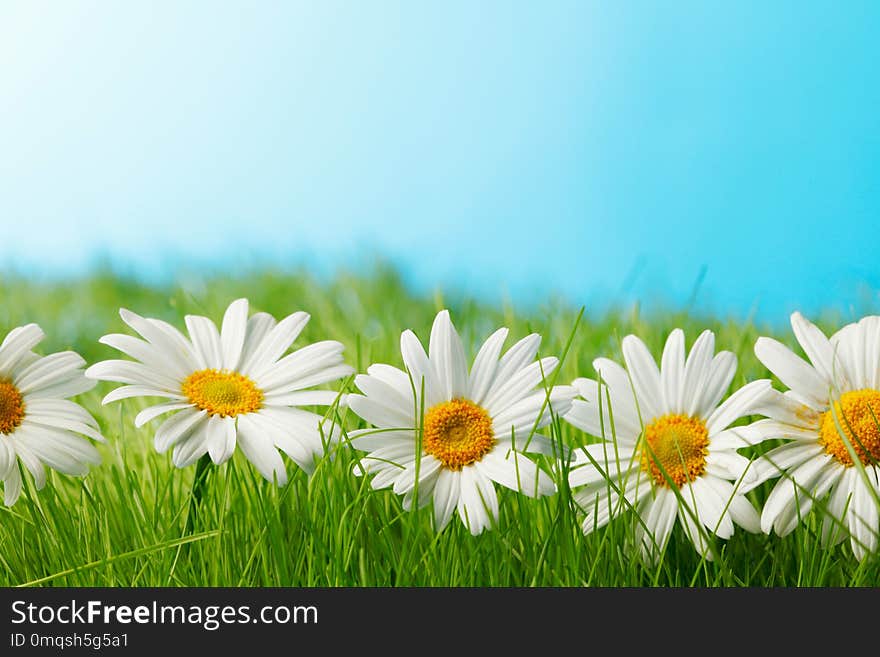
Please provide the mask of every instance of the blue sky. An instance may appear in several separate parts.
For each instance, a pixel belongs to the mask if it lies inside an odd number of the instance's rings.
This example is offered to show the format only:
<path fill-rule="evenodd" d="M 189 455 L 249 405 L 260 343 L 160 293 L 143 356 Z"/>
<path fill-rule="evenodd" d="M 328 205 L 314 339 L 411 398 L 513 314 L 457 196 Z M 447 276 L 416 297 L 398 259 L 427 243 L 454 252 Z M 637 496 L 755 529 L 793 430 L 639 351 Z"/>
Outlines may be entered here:
<path fill-rule="evenodd" d="M 453 288 L 495 300 L 506 294 L 523 304 L 560 292 L 576 303 L 686 304 L 700 278 L 698 306 L 722 314 L 784 319 L 791 310 L 839 309 L 850 315 L 877 306 L 880 172 L 880 3 L 742 2 L 460 2 L 182 3 L 40 2 L 0 0 L 0 270 L 13 268 L 41 275 L 79 273 L 104 257 L 144 277 L 166 276 L 178 269 L 235 271 L 257 262 L 359 267 L 379 253 L 399 265 L 416 288 Z"/>

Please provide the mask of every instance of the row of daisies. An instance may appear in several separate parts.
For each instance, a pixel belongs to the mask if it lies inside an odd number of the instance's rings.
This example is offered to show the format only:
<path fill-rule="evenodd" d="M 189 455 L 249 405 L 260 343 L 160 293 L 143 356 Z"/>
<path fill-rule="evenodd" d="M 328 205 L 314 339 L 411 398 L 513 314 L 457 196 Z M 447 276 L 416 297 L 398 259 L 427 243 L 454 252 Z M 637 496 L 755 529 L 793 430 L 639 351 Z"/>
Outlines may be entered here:
<path fill-rule="evenodd" d="M 774 339 L 759 337 L 754 347 L 757 357 L 789 389 L 781 393 L 767 380 L 754 380 L 727 396 L 738 362 L 732 352 L 715 350 L 714 333 L 705 330 L 687 352 L 681 329 L 668 335 L 659 366 L 643 342 L 633 334 L 622 339 L 623 365 L 606 358 L 594 359 L 595 377 L 575 379 L 570 385 L 550 385 L 558 358 L 537 358 L 541 337 L 533 333 L 504 350 L 509 331 L 502 327 L 486 339 L 469 366 L 464 347 L 447 310 L 436 315 L 426 349 L 412 330 L 403 331 L 400 341 L 404 369 L 376 363 L 353 379 L 360 394 L 314 388 L 349 378 L 355 371 L 343 361 L 343 344 L 329 339 L 288 352 L 310 318 L 299 311 L 279 321 L 263 311 L 249 315 L 248 300 L 238 299 L 226 309 L 220 328 L 206 316 L 185 316 L 188 336 L 167 322 L 121 310 L 122 320 L 139 335 L 109 334 L 100 340 L 133 359 L 108 360 L 89 366 L 72 351 L 41 356 L 32 351 L 44 335 L 35 323 L 11 330 L 0 347 L 0 472 L 7 506 L 18 500 L 22 485 L 20 462 L 41 489 L 46 480 L 45 466 L 70 475 L 82 475 L 101 458 L 89 439 L 104 442 L 93 416 L 70 398 L 91 389 L 100 380 L 122 383 L 103 399 L 104 404 L 135 397 L 163 399 L 135 415 L 137 428 L 163 416 L 155 432 L 154 447 L 183 469 L 204 457 L 220 465 L 238 448 L 265 478 L 283 485 L 289 476 L 280 450 L 308 473 L 331 445 L 358 450 L 354 474 L 370 476 L 373 489 L 392 488 L 406 509 L 432 504 L 436 530 L 444 529 L 456 511 L 473 535 L 493 526 L 499 517 L 496 484 L 533 497 L 554 494 L 557 485 L 544 468 L 563 458 L 573 496 L 583 514 L 585 534 L 626 513 L 636 520 L 630 547 L 653 559 L 662 551 L 677 521 L 699 552 L 711 558 L 710 537 L 730 538 L 736 525 L 750 532 L 789 534 L 816 504 L 822 507 L 821 536 L 828 545 L 848 537 L 858 559 L 877 549 L 880 466 L 880 316 L 849 324 L 829 338 L 798 313 L 791 316 L 792 328 L 808 362 Z M 559 417 L 593 438 L 569 452 L 540 433 Z M 346 433 L 332 411 L 319 415 L 303 407 L 347 407 L 370 426 Z M 760 512 L 745 494 L 772 477 L 779 477 Z M 774 438 L 786 441 L 756 459 L 748 459 L 737 450 Z M 764 417 L 748 425 L 738 421 L 747 416 Z"/>

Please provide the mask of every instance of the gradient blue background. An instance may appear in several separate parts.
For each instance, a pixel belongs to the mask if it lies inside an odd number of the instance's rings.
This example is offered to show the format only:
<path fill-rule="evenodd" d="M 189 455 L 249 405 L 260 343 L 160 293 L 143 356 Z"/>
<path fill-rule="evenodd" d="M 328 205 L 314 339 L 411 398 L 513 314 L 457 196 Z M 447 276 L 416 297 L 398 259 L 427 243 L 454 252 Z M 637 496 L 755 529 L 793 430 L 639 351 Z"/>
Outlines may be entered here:
<path fill-rule="evenodd" d="M 400 266 L 416 289 L 444 288 L 529 304 L 557 291 L 576 303 L 688 304 L 698 280 L 697 307 L 727 315 L 784 319 L 791 309 L 838 308 L 849 315 L 877 303 L 880 200 L 880 2 L 437 2 L 214 3 L 210 2 L 0 2 L 0 271 L 14 269 L 42 276 L 82 272 L 104 257 L 144 277 L 169 276 L 180 268 L 236 272 L 262 261 L 286 266 L 306 262 L 320 271 L 363 266 L 379 253 Z"/>

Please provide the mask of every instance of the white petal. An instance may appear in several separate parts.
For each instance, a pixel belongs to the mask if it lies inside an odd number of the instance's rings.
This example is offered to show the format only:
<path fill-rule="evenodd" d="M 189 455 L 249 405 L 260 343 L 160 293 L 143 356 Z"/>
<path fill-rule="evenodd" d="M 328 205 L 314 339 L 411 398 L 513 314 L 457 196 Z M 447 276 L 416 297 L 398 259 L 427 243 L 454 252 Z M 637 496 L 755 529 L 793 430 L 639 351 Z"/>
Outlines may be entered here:
<path fill-rule="evenodd" d="M 513 433 L 522 443 L 522 438 L 528 437 L 533 431 L 546 427 L 552 420 L 551 412 L 557 415 L 566 413 L 570 410 L 575 388 L 568 386 L 555 386 L 551 391 L 549 398 L 545 391 L 541 390 L 519 400 L 493 418 L 493 427 L 496 437 L 509 436 Z"/>
<path fill-rule="evenodd" d="M 279 486 L 285 485 L 288 480 L 287 472 L 281 457 L 264 428 L 260 424 L 255 414 L 246 414 L 238 417 L 238 444 L 246 457 L 257 469 L 263 477 L 269 481 L 277 481 Z"/>
<path fill-rule="evenodd" d="M 515 373 L 502 385 L 495 385 L 485 401 L 485 408 L 493 418 L 527 395 L 537 387 L 544 388 L 547 384 L 546 379 L 558 365 L 558 359 L 554 357 L 545 357 L 527 366 Z"/>
<path fill-rule="evenodd" d="M 221 326 L 220 337 L 223 360 L 223 369 L 235 370 L 238 366 L 243 348 L 247 328 L 248 300 L 243 298 L 232 302 L 228 307 L 224 315 Z"/>
<path fill-rule="evenodd" d="M 426 506 L 432 502 L 434 491 L 440 472 L 439 467 L 430 474 L 420 473 L 418 493 L 419 501 L 419 508 Z M 402 502 L 403 508 L 408 511 L 412 509 L 412 506 L 415 490 L 411 490 L 404 495 Z"/>
<path fill-rule="evenodd" d="M 661 548 L 665 547 L 674 526 L 678 513 L 678 504 L 674 494 L 670 491 L 663 490 L 659 492 L 655 501 L 655 507 L 659 507 L 656 513 L 656 528 L 654 533 L 656 542 Z"/>
<path fill-rule="evenodd" d="M 504 450 L 497 448 L 488 453 L 475 465 L 488 477 L 494 481 L 506 487 L 531 497 L 550 495 L 556 493 L 556 487 L 552 480 L 536 463 L 525 456 L 513 450 Z"/>
<path fill-rule="evenodd" d="M 747 488 L 752 488 L 773 477 L 780 476 L 785 472 L 799 467 L 808 461 L 818 457 L 825 451 L 821 444 L 815 443 L 794 442 L 786 444 L 771 450 L 752 463 L 751 468 L 754 478 Z"/>
<path fill-rule="evenodd" d="M 724 474 L 721 478 L 736 481 L 743 480 L 744 485 L 755 479 L 754 468 L 748 458 L 742 456 L 731 450 L 710 450 L 709 454 L 706 458 L 706 464 L 723 470 Z"/>
<path fill-rule="evenodd" d="M 135 426 L 139 428 L 148 422 L 157 417 L 168 412 L 192 407 L 192 404 L 185 402 L 169 402 L 148 407 L 138 413 L 135 419 Z"/>
<path fill-rule="evenodd" d="M 341 407 L 347 404 L 347 396 L 341 393 L 330 390 L 310 390 L 306 391 L 297 391 L 280 394 L 268 394 L 264 396 L 263 404 L 266 406 L 331 406 L 337 404 Z"/>
<path fill-rule="evenodd" d="M 763 442 L 763 437 L 758 435 L 750 426 L 743 427 L 735 427 L 727 429 L 711 435 L 709 447 L 710 452 L 726 450 L 734 450 L 754 445 Z"/>
<path fill-rule="evenodd" d="M 183 371 L 193 372 L 200 367 L 192 344 L 181 332 L 166 322 L 151 318 L 147 319 L 125 309 L 120 309 L 120 315 L 124 322 L 137 332 L 160 352 L 165 355 L 168 360 L 181 363 Z"/>
<path fill-rule="evenodd" d="M 415 463 L 417 456 L 416 447 L 415 443 L 401 441 L 399 442 L 390 443 L 371 451 L 368 455 L 362 457 L 361 462 L 368 471 L 381 470 L 389 466 L 395 467 L 402 472 L 406 465 L 410 463 Z"/>
<path fill-rule="evenodd" d="M 240 354 L 238 370 L 244 373 L 249 372 L 253 359 L 260 349 L 263 341 L 272 329 L 276 326 L 277 322 L 270 314 L 263 312 L 259 312 L 251 316 L 246 325 L 246 334 L 241 355 Z"/>
<path fill-rule="evenodd" d="M 98 379 L 136 385 L 142 385 L 174 393 L 179 393 L 181 389 L 181 382 L 165 374 L 156 371 L 141 363 L 124 360 L 108 360 L 94 364 L 86 370 L 85 376 L 92 379 Z"/>
<path fill-rule="evenodd" d="M 390 407 L 364 396 L 353 394 L 348 397 L 349 406 L 353 412 L 368 422 L 378 427 L 385 428 L 414 428 L 414 423 L 412 417 L 399 409 Z"/>
<path fill-rule="evenodd" d="M 458 507 L 458 511 L 461 519 L 472 535 L 479 535 L 485 529 L 491 526 L 491 513 L 497 513 L 498 508 L 497 497 L 491 483 L 483 487 L 480 474 L 474 467 L 465 467 L 461 469 L 460 480 L 461 492 Z"/>
<path fill-rule="evenodd" d="M 354 369 L 350 366 L 345 364 L 342 364 L 324 368 L 307 375 L 288 381 L 283 385 L 278 387 L 273 387 L 271 391 L 266 391 L 274 395 L 282 395 L 331 382 L 349 376 L 354 373 Z"/>
<path fill-rule="evenodd" d="M 573 499 L 580 509 L 586 514 L 582 524 L 582 530 L 584 534 L 588 534 L 606 525 L 614 517 L 624 510 L 620 496 L 611 488 L 606 490 L 592 489 L 574 494 Z"/>
<path fill-rule="evenodd" d="M 634 335 L 627 335 L 622 342 L 622 349 L 627 368 L 637 395 L 642 416 L 647 419 L 653 418 L 662 415 L 660 403 L 663 399 L 659 369 L 654 359 L 641 339 Z"/>
<path fill-rule="evenodd" d="M 852 504 L 852 488 L 853 480 L 848 475 L 857 473 L 850 467 L 841 477 L 831 492 L 824 510 L 821 539 L 823 547 L 837 544 L 849 535 L 849 531 L 845 523 L 845 516 Z"/>
<path fill-rule="evenodd" d="M 558 458 L 566 454 L 571 450 L 565 445 L 560 445 L 558 441 L 548 439 L 547 437 L 537 433 L 532 434 L 524 433 L 522 439 L 513 440 L 507 437 L 497 437 L 496 448 L 504 450 L 513 449 L 522 453 L 537 454 L 541 454 Z"/>
<path fill-rule="evenodd" d="M 183 400 L 187 398 L 179 393 L 170 392 L 159 388 L 137 385 L 127 385 L 116 388 L 105 396 L 102 401 L 102 405 L 128 398 L 145 396 L 152 397 L 161 397 L 179 400 Z"/>
<path fill-rule="evenodd" d="M 414 462 L 402 471 L 394 484 L 393 491 L 395 494 L 404 495 L 413 490 L 415 483 L 416 465 L 418 464 Z M 423 455 L 418 462 L 420 487 L 424 479 L 436 479 L 436 475 L 442 466 L 441 462 L 429 455 Z"/>
<path fill-rule="evenodd" d="M 712 561 L 713 557 L 708 540 L 707 532 L 700 524 L 696 523 L 690 512 L 680 504 L 678 508 L 678 516 L 681 520 L 686 534 L 697 552 L 708 561 Z M 693 502 L 688 495 L 685 497 L 689 509 L 693 506 Z"/>
<path fill-rule="evenodd" d="M 31 400 L 36 399 L 63 399 L 75 396 L 93 389 L 98 382 L 86 378 L 80 370 L 76 370 L 71 373 L 69 378 L 56 381 L 49 385 L 32 390 L 26 394 L 26 398 Z"/>
<path fill-rule="evenodd" d="M 842 468 L 827 467 L 833 462 L 831 456 L 823 455 L 812 459 L 791 470 L 788 475 L 779 481 L 772 490 L 765 503 L 761 520 L 761 530 L 768 534 L 772 527 L 780 537 L 790 533 L 796 526 L 798 518 L 804 517 L 809 511 L 820 488 L 828 489 L 839 477 L 842 472 Z"/>
<path fill-rule="evenodd" d="M 710 373 L 703 387 L 697 394 L 698 398 L 695 409 L 695 415 L 705 419 L 712 413 L 720 402 L 734 377 L 737 365 L 737 358 L 732 352 L 722 351 L 713 358 L 710 367 Z"/>
<path fill-rule="evenodd" d="M 345 347 L 337 341 L 325 340 L 307 346 L 297 350 L 264 369 L 261 375 L 255 377 L 255 381 L 260 388 L 270 393 L 280 389 L 288 387 L 293 383 L 330 368 L 342 364 L 342 353 Z"/>
<path fill-rule="evenodd" d="M 0 378 L 10 378 L 13 374 L 16 367 L 24 356 L 43 339 L 44 333 L 37 324 L 33 323 L 12 329 L 7 335 L 0 346 Z"/>
<path fill-rule="evenodd" d="M 265 371 L 274 365 L 300 334 L 310 319 L 310 314 L 300 311 L 286 317 L 270 330 L 259 346 L 255 347 L 253 355 L 248 362 L 243 362 L 241 372 L 258 380 Z"/>
<path fill-rule="evenodd" d="M 172 453 L 172 461 L 177 468 L 184 468 L 193 464 L 206 454 L 208 449 L 207 443 L 208 437 L 207 426 L 208 422 L 201 422 L 185 437 L 174 446 Z"/>
<path fill-rule="evenodd" d="M 745 496 L 729 482 L 711 476 L 707 476 L 703 478 L 707 487 L 712 488 L 726 507 L 726 512 L 736 524 L 753 533 L 760 533 L 760 515 Z"/>
<path fill-rule="evenodd" d="M 648 499 L 639 512 L 644 524 L 636 522 L 634 539 L 640 544 L 642 554 L 654 562 L 665 546 L 675 522 L 677 515 L 677 507 L 675 495 L 667 489 L 659 488 L 654 499 Z"/>
<path fill-rule="evenodd" d="M 860 320 L 865 323 L 864 329 L 865 335 L 865 351 L 864 355 L 866 378 L 868 383 L 868 387 L 875 390 L 880 389 L 880 316 L 869 316 Z"/>
<path fill-rule="evenodd" d="M 24 422 L 26 423 L 36 425 L 40 427 L 48 427 L 70 431 L 85 435 L 99 442 L 106 442 L 98 430 L 91 426 L 77 420 L 53 415 L 45 415 L 29 411 Z"/>
<path fill-rule="evenodd" d="M 783 423 L 809 429 L 813 431 L 819 426 L 821 414 L 809 406 L 798 401 L 790 392 L 783 393 L 771 388 L 765 394 L 752 408 L 752 413 L 763 415 Z"/>
<path fill-rule="evenodd" d="M 687 357 L 683 375 L 681 406 L 686 415 L 692 416 L 697 414 L 701 404 L 703 392 L 706 388 L 712 372 L 711 368 L 715 345 L 714 333 L 709 330 L 704 330 L 694 343 Z"/>
<path fill-rule="evenodd" d="M 594 486 L 587 486 L 575 492 L 572 497 L 576 503 L 587 515 L 583 524 L 585 531 L 589 524 L 591 530 L 602 526 L 619 514 L 633 510 L 643 496 L 649 494 L 654 495 L 655 489 L 649 477 L 645 476 L 639 466 L 623 473 L 619 478 L 615 479 L 614 487 L 605 482 L 600 483 Z"/>
<path fill-rule="evenodd" d="M 839 363 L 835 364 L 834 352 L 831 343 L 822 331 L 798 312 L 794 312 L 791 316 L 791 326 L 797 339 L 816 371 L 823 381 L 826 388 L 830 387 L 835 378 L 835 372 L 840 375 Z"/>
<path fill-rule="evenodd" d="M 499 387 L 504 386 L 510 378 L 534 360 L 541 343 L 541 336 L 537 334 L 530 334 L 513 345 L 499 360 L 492 384 L 484 395 L 484 400 L 493 396 Z"/>
<path fill-rule="evenodd" d="M 593 366 L 599 376 L 602 383 L 597 392 L 601 403 L 606 412 L 607 397 L 610 393 L 612 411 L 616 419 L 620 417 L 635 420 L 631 423 L 638 428 L 637 434 L 641 431 L 642 422 L 647 423 L 655 416 L 647 413 L 662 405 L 662 399 L 654 400 L 649 400 L 644 405 L 642 399 L 637 399 L 635 390 L 626 371 L 615 362 L 605 358 L 598 358 L 593 360 Z"/>
<path fill-rule="evenodd" d="M 436 317 L 433 323 L 429 343 L 429 357 L 435 369 L 444 399 L 450 399 L 464 397 L 467 393 L 468 369 L 461 340 L 451 321 L 448 310 L 442 310 Z"/>
<path fill-rule="evenodd" d="M 787 424 L 773 420 L 768 419 L 756 421 L 744 427 L 736 427 L 737 432 L 743 435 L 752 445 L 775 438 L 795 440 L 803 442 L 813 443 L 817 440 L 819 432 L 818 426 L 814 427 L 804 427 Z"/>
<path fill-rule="evenodd" d="M 185 315 L 185 322 L 190 335 L 199 364 L 203 368 L 220 369 L 224 368 L 224 360 L 220 337 L 216 324 L 207 317 L 195 315 Z"/>
<path fill-rule="evenodd" d="M 411 450 L 415 448 L 415 440 L 413 431 L 365 429 L 351 432 L 349 434 L 352 445 L 355 449 L 370 452 L 377 449 L 396 444 L 409 444 Z"/>
<path fill-rule="evenodd" d="M 664 412 L 669 413 L 679 413 L 683 411 L 681 398 L 683 390 L 683 384 L 685 361 L 685 338 L 682 329 L 675 329 L 670 333 L 665 344 L 661 360 L 661 384 L 664 402 Z"/>
<path fill-rule="evenodd" d="M 203 419 L 207 417 L 207 411 L 193 408 L 180 411 L 164 421 L 157 429 L 154 440 L 155 449 L 160 453 L 164 453 L 173 445 L 197 429 Z"/>
<path fill-rule="evenodd" d="M 392 489 L 393 492 L 398 495 L 405 495 L 406 493 L 411 492 L 414 487 L 415 479 L 415 463 L 413 462 L 396 474 L 394 478 Z"/>
<path fill-rule="evenodd" d="M 367 374 L 372 377 L 388 385 L 392 388 L 404 399 L 411 400 L 413 397 L 413 385 L 407 373 L 395 367 L 385 364 L 374 364 L 367 368 Z"/>
<path fill-rule="evenodd" d="M 300 467 L 310 473 L 315 469 L 315 457 L 323 455 L 325 448 L 325 442 L 328 446 L 335 443 L 341 435 L 331 421 L 324 421 L 322 417 L 314 413 L 292 408 L 264 408 L 253 415 L 253 420 L 258 426 L 265 427 L 266 431 L 271 434 L 273 443 L 297 462 Z"/>
<path fill-rule="evenodd" d="M 633 465 L 633 454 L 631 450 L 615 450 L 614 445 L 607 442 L 605 443 L 585 446 L 575 451 L 577 462 L 569 472 L 569 487 L 574 488 L 585 485 L 592 485 L 604 482 L 610 477 L 616 480 L 626 475 Z"/>
<path fill-rule="evenodd" d="M 46 469 L 42 462 L 27 445 L 13 436 L 5 442 L 9 442 L 14 455 L 17 454 L 18 457 L 33 477 L 35 485 L 38 490 L 42 489 L 46 483 Z M 17 470 L 17 466 L 13 460 L 12 464 Z"/>
<path fill-rule="evenodd" d="M 32 424 L 27 422 L 22 424 L 17 433 L 18 444 L 24 443 L 49 466 L 69 474 L 85 474 L 88 468 L 86 464 L 101 464 L 101 456 L 92 443 L 79 436 L 67 431 L 50 426 Z M 45 456 L 50 450 L 56 454 L 63 453 L 76 463 L 67 470 L 56 466 Z M 27 433 L 22 432 L 26 424 L 28 429 Z"/>
<path fill-rule="evenodd" d="M 374 475 L 370 481 L 370 485 L 373 490 L 379 490 L 393 486 L 393 485 L 397 478 L 403 470 L 389 467 L 385 468 L 379 468 L 373 471 Z"/>
<path fill-rule="evenodd" d="M 730 538 L 735 530 L 728 513 L 726 513 L 727 499 L 721 496 L 718 490 L 710 484 L 711 477 L 700 477 L 690 485 L 696 498 L 698 513 L 702 522 L 711 532 L 724 539 Z M 690 504 L 691 500 L 686 491 L 682 490 L 683 497 Z"/>
<path fill-rule="evenodd" d="M 860 389 L 867 387 L 868 374 L 865 368 L 866 337 L 862 323 L 852 323 L 845 326 L 832 336 L 830 342 L 840 364 L 843 376 L 839 378 L 847 381 L 852 388 Z"/>
<path fill-rule="evenodd" d="M 100 338 L 99 342 L 108 345 L 141 362 L 157 372 L 161 372 L 173 378 L 181 380 L 193 371 L 194 367 L 189 358 L 174 358 L 174 354 L 163 352 L 157 347 L 148 342 L 132 336 L 123 334 L 108 334 Z"/>
<path fill-rule="evenodd" d="M 880 521 L 877 504 L 860 474 L 853 486 L 853 494 L 847 520 L 848 529 L 851 536 L 851 544 L 855 557 L 860 560 L 876 551 L 878 542 L 878 525 Z M 876 475 L 873 467 L 868 467 L 865 471 L 871 486 L 877 491 Z"/>
<path fill-rule="evenodd" d="M 731 517 L 735 523 L 747 531 L 753 533 L 757 533 L 761 532 L 760 519 L 760 514 L 746 497 L 740 494 L 736 494 L 730 499 L 729 506 L 729 512 Z"/>
<path fill-rule="evenodd" d="M 100 463 L 100 457 L 94 447 L 87 441 L 60 430 L 40 427 L 26 427 L 22 424 L 16 433 L 16 443 L 24 445 L 38 458 L 49 467 L 63 473 L 77 476 L 86 474 L 88 470 L 87 463 Z"/>
<path fill-rule="evenodd" d="M 767 392 L 771 387 L 769 380 L 756 380 L 745 385 L 736 391 L 709 416 L 706 423 L 710 435 L 720 432 L 725 429 L 736 420 L 752 413 L 755 405 L 761 402 Z"/>
<path fill-rule="evenodd" d="M 213 462 L 218 465 L 223 463 L 231 457 L 234 452 L 236 443 L 236 423 L 234 418 L 229 417 L 211 416 L 207 422 L 207 442 L 208 452 Z"/>
<path fill-rule="evenodd" d="M 413 419 L 420 411 L 415 402 L 411 389 L 402 394 L 399 389 L 384 381 L 371 375 L 357 375 L 354 381 L 356 386 L 370 399 L 376 403 L 391 410 L 396 413 L 402 414 L 410 418 L 410 426 L 415 424 Z"/>
<path fill-rule="evenodd" d="M 85 365 L 84 359 L 78 354 L 70 351 L 51 354 L 36 361 L 16 374 L 13 378 L 13 383 L 23 395 L 51 385 L 59 381 L 71 378 L 72 373 Z"/>
<path fill-rule="evenodd" d="M 598 382 L 594 380 L 583 377 L 577 377 L 571 384 L 576 390 L 578 395 L 580 395 L 584 400 L 593 404 L 597 404 L 599 400 Z"/>
<path fill-rule="evenodd" d="M 460 471 L 454 471 L 442 469 L 438 477 L 434 490 L 433 503 L 434 507 L 435 531 L 440 532 L 445 528 L 458 504 L 460 495 Z"/>
<path fill-rule="evenodd" d="M 755 344 L 754 350 L 758 359 L 780 379 L 785 385 L 810 399 L 813 404 L 822 405 L 828 400 L 830 391 L 826 383 L 814 368 L 781 343 L 774 339 L 765 337 L 759 337 Z"/>
<path fill-rule="evenodd" d="M 8 475 L 10 469 L 16 465 L 16 455 L 9 440 L 4 437 L 0 437 L 0 480 L 5 479 Z"/>
<path fill-rule="evenodd" d="M 4 482 L 4 504 L 7 506 L 11 506 L 16 502 L 20 495 L 22 484 L 21 477 L 19 469 L 16 464 L 9 472 Z"/>
<path fill-rule="evenodd" d="M 774 521 L 774 529 L 779 536 L 785 536 L 795 529 L 800 520 L 806 517 L 817 500 L 821 501 L 832 487 L 839 481 L 843 468 L 836 463 L 827 469 L 823 476 L 818 477 L 805 488 L 812 489 L 798 496 L 798 504 L 791 503 Z"/>
<path fill-rule="evenodd" d="M 379 490 L 394 485 L 397 480 L 403 473 L 407 467 L 412 465 L 413 461 L 403 461 L 398 466 L 386 465 L 380 465 L 374 470 L 375 474 L 370 483 L 373 490 Z"/>
<path fill-rule="evenodd" d="M 25 395 L 24 400 L 27 411 L 29 415 L 53 416 L 62 419 L 76 421 L 97 429 L 98 425 L 96 421 L 89 412 L 77 403 L 63 399 L 51 399 L 31 398 Z"/>
<path fill-rule="evenodd" d="M 608 410 L 607 403 L 599 406 L 574 399 L 570 410 L 563 416 L 565 420 L 580 429 L 593 436 L 609 441 L 615 439 L 622 444 L 633 445 L 641 432 L 640 428 L 631 424 L 625 414 L 621 419 L 617 413 L 617 408 L 612 400 L 612 411 Z"/>
<path fill-rule="evenodd" d="M 508 334 L 508 328 L 500 328 L 487 339 L 479 351 L 473 363 L 469 377 L 468 390 L 468 397 L 476 404 L 482 406 L 486 395 L 494 381 L 500 354 Z"/>
<path fill-rule="evenodd" d="M 443 396 L 443 388 L 440 384 L 435 368 L 415 334 L 410 330 L 406 330 L 401 335 L 401 353 L 408 372 L 412 378 L 413 385 L 419 398 L 421 395 L 421 391 L 424 386 L 425 408 L 429 408 L 446 399 Z"/>

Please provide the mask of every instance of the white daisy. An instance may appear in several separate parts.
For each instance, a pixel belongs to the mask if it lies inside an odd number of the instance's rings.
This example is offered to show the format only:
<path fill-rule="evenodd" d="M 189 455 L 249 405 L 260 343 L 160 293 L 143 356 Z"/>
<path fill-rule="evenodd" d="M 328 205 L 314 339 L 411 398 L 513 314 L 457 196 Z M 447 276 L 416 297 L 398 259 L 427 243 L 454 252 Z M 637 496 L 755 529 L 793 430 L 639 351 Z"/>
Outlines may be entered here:
<path fill-rule="evenodd" d="M 324 443 L 339 439 L 332 423 L 321 421 L 323 417 L 296 406 L 332 405 L 339 395 L 334 391 L 306 389 L 351 375 L 354 369 L 342 362 L 343 345 L 336 341 L 319 341 L 282 357 L 307 324 L 310 315 L 299 311 L 278 322 L 269 314 L 260 312 L 248 318 L 248 300 L 239 298 L 226 309 L 220 331 L 208 317 L 188 315 L 185 320 L 191 340 L 165 321 L 140 316 L 121 308 L 121 319 L 145 339 L 141 340 L 125 334 L 107 334 L 100 341 L 140 361 L 110 360 L 94 364 L 85 373 L 89 377 L 128 384 L 109 392 L 103 403 L 139 396 L 162 397 L 170 401 L 146 408 L 134 418 L 137 428 L 165 413 L 175 412 L 160 425 L 155 435 L 155 447 L 160 454 L 173 447 L 172 460 L 180 469 L 192 464 L 207 453 L 215 464 L 223 463 L 233 455 L 236 444 L 264 477 L 281 485 L 287 482 L 287 471 L 277 449 L 281 449 L 308 473 L 314 469 L 314 457 L 324 452 Z"/>
<path fill-rule="evenodd" d="M 377 428 L 352 432 L 354 447 L 370 453 L 360 461 L 365 473 L 374 474 L 371 484 L 375 490 L 391 486 L 394 492 L 404 496 L 403 505 L 408 511 L 413 503 L 417 467 L 419 507 L 433 501 L 436 531 L 445 528 L 456 508 L 464 523 L 475 536 L 498 519 L 498 500 L 493 482 L 533 497 L 555 493 L 553 480 L 522 452 L 552 453 L 552 443 L 532 431 L 549 425 L 552 413 L 559 414 L 568 410 L 575 391 L 569 386 L 556 386 L 548 395 L 542 383 L 558 364 L 557 357 L 535 358 L 542 338 L 535 333 L 521 340 L 500 356 L 509 329 L 501 328 L 491 335 L 481 347 L 469 372 L 462 343 L 446 310 L 435 316 L 427 354 L 412 330 L 402 332 L 401 352 L 407 371 L 383 364 L 370 365 L 367 375 L 356 376 L 355 383 L 364 395 L 351 394 L 348 399 L 350 409 Z M 354 472 L 363 473 L 357 464 Z"/>
<path fill-rule="evenodd" d="M 60 352 L 43 357 L 31 351 L 45 336 L 36 323 L 12 329 L 0 346 L 0 478 L 4 483 L 4 503 L 9 507 L 19 499 L 22 483 L 18 459 L 32 475 L 37 488 L 41 489 L 46 483 L 45 466 L 69 475 L 85 475 L 89 464 L 100 464 L 100 455 L 92 444 L 76 434 L 82 434 L 100 442 L 105 442 L 94 419 L 84 408 L 66 398 L 91 390 L 96 383 L 83 376 L 84 360 L 73 351 Z"/>
<path fill-rule="evenodd" d="M 826 546 L 849 536 L 854 554 L 860 559 L 878 548 L 878 494 L 880 490 L 880 334 L 880 317 L 870 316 L 842 328 L 829 339 L 820 329 L 796 312 L 791 317 L 791 326 L 799 343 L 810 362 L 806 362 L 777 340 L 761 336 L 755 344 L 755 355 L 790 390 L 781 392 L 775 390 L 756 411 L 769 418 L 749 425 L 749 442 L 778 438 L 792 441 L 770 451 L 755 464 L 757 478 L 753 485 L 782 474 L 765 503 L 761 520 L 762 529 L 768 533 L 772 530 L 781 536 L 790 533 L 809 512 L 817 500 L 825 500 L 821 537 Z M 857 456 L 863 468 L 854 467 L 853 456 Z"/>
<path fill-rule="evenodd" d="M 614 516 L 632 509 L 638 514 L 633 535 L 642 555 L 656 560 L 668 540 L 677 518 L 698 551 L 711 559 L 707 540 L 709 532 L 725 539 L 733 535 L 735 523 L 750 531 L 759 531 L 759 514 L 736 487 L 748 473 L 749 461 L 734 450 L 743 443 L 730 424 L 748 413 L 749 406 L 771 386 L 767 380 L 749 383 L 719 405 L 734 376 L 737 364 L 735 354 L 725 351 L 714 354 L 714 334 L 707 330 L 699 336 L 686 358 L 684 333 L 678 328 L 668 336 L 659 368 L 642 340 L 631 334 L 621 342 L 626 369 L 606 357 L 592 361 L 603 385 L 583 377 L 573 381 L 583 400 L 577 399 L 564 419 L 604 442 L 578 449 L 568 478 L 576 501 L 586 515 L 582 526 L 585 534 L 605 525 Z"/>

